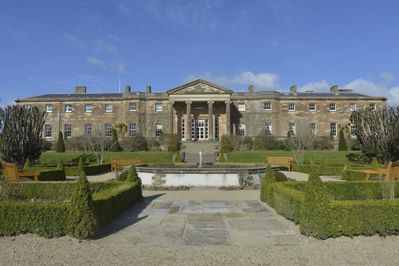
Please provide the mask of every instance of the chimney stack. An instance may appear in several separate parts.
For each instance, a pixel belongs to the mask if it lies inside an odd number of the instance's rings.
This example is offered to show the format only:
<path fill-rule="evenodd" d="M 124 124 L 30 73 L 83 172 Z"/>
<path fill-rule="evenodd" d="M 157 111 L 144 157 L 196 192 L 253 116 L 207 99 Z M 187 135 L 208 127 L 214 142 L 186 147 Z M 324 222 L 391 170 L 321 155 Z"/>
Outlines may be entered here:
<path fill-rule="evenodd" d="M 252 85 L 249 85 L 248 90 L 251 94 L 252 93 L 254 92 L 254 85 L 250 84 Z"/>
<path fill-rule="evenodd" d="M 331 93 L 338 94 L 339 92 L 339 87 L 336 85 L 335 85 L 331 87 L 330 90 Z"/>
<path fill-rule="evenodd" d="M 146 91 L 147 93 L 151 93 L 152 92 L 151 89 L 151 85 L 147 85 L 146 87 Z"/>
<path fill-rule="evenodd" d="M 88 89 L 84 86 L 76 86 L 75 89 L 75 94 L 84 94 L 86 93 L 86 89 Z"/>
<path fill-rule="evenodd" d="M 296 85 L 292 85 L 290 88 L 290 93 L 294 94 L 295 96 L 297 93 L 297 86 Z"/>
<path fill-rule="evenodd" d="M 125 88 L 125 93 L 131 93 L 131 86 L 130 85 L 126 85 Z"/>

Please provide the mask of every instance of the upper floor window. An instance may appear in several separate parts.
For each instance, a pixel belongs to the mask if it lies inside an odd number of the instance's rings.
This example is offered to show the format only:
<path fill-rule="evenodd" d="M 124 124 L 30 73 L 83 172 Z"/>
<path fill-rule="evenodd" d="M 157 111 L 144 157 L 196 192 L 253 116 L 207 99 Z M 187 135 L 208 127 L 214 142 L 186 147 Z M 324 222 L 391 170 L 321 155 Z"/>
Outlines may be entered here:
<path fill-rule="evenodd" d="M 66 104 L 65 107 L 65 112 L 73 112 L 73 108 L 72 104 Z"/>
<path fill-rule="evenodd" d="M 246 108 L 245 103 L 239 103 L 238 106 L 238 111 L 242 112 L 246 110 Z"/>
<path fill-rule="evenodd" d="M 331 112 L 335 112 L 336 110 L 336 104 L 334 103 L 330 103 L 329 105 L 329 109 Z"/>
<path fill-rule="evenodd" d="M 156 103 L 155 106 L 155 111 L 158 112 L 162 112 L 163 110 L 163 108 L 162 103 Z"/>
<path fill-rule="evenodd" d="M 130 123 L 129 126 L 128 130 L 129 136 L 133 136 L 136 135 L 136 123 Z"/>
<path fill-rule="evenodd" d="M 45 110 L 47 113 L 51 113 L 53 110 L 53 105 L 51 104 L 46 104 L 45 106 Z"/>
<path fill-rule="evenodd" d="M 313 123 L 313 122 L 309 124 L 310 130 L 310 131 L 314 136 L 316 133 L 316 123 Z"/>
<path fill-rule="evenodd" d="M 352 112 L 357 110 L 357 108 L 356 103 L 350 103 L 350 111 L 352 111 Z"/>
<path fill-rule="evenodd" d="M 334 123 L 330 123 L 330 135 L 334 137 L 338 136 L 337 135 L 337 123 L 333 122 Z"/>
<path fill-rule="evenodd" d="M 272 110 L 272 103 L 270 102 L 265 102 L 264 105 L 264 110 Z"/>
<path fill-rule="evenodd" d="M 45 124 L 44 126 L 44 130 L 45 138 L 51 138 L 52 136 L 52 125 L 50 124 Z"/>
<path fill-rule="evenodd" d="M 308 107 L 308 111 L 311 111 L 312 112 L 316 111 L 316 104 L 314 103 L 309 103 Z"/>
<path fill-rule="evenodd" d="M 91 135 L 92 131 L 92 125 L 90 124 L 85 124 L 84 127 L 84 135 L 89 136 Z"/>
<path fill-rule="evenodd" d="M 288 111 L 292 112 L 295 111 L 295 103 L 289 103 L 288 106 Z"/>
<path fill-rule="evenodd" d="M 265 135 L 267 136 L 271 136 L 272 134 L 272 123 L 270 122 L 266 122 L 265 125 Z"/>
<path fill-rule="evenodd" d="M 129 111 L 132 112 L 136 112 L 137 110 L 137 104 L 135 102 L 131 102 L 130 104 L 129 102 Z"/>
<path fill-rule="evenodd" d="M 239 132 L 240 136 L 246 136 L 246 128 L 245 124 L 240 124 L 239 127 Z"/>
<path fill-rule="evenodd" d="M 69 138 L 71 137 L 72 129 L 72 125 L 70 124 L 64 124 L 64 137 Z"/>
<path fill-rule="evenodd" d="M 105 104 L 105 112 L 109 113 L 113 112 L 113 105 L 111 104 Z"/>
<path fill-rule="evenodd" d="M 155 126 L 155 136 L 157 137 L 161 137 L 162 133 L 162 124 L 158 122 Z"/>
<path fill-rule="evenodd" d="M 372 111 L 376 111 L 377 107 L 376 109 L 376 104 L 375 103 L 371 103 L 370 102 L 369 107 Z"/>
<path fill-rule="evenodd" d="M 91 113 L 93 110 L 93 105 L 91 104 L 85 104 L 85 112 L 87 113 Z"/>
<path fill-rule="evenodd" d="M 107 122 L 104 126 L 105 130 L 105 136 L 108 137 L 112 137 L 112 124 L 108 123 Z"/>

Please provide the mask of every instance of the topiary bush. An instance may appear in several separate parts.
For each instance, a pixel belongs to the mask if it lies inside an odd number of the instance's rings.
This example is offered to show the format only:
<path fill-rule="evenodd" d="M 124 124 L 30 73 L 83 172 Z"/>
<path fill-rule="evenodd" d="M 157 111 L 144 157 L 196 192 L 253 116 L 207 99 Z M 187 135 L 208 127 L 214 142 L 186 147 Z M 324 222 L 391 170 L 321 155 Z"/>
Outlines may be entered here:
<path fill-rule="evenodd" d="M 65 168 L 62 160 L 60 160 L 57 165 L 57 169 L 59 170 L 63 170 L 64 172 Z"/>
<path fill-rule="evenodd" d="M 31 167 L 31 163 L 29 159 L 30 158 L 27 158 L 24 164 L 23 169 L 29 169 Z"/>
<path fill-rule="evenodd" d="M 58 137 L 58 139 L 56 145 L 56 152 L 65 152 L 65 145 L 63 137 L 63 134 L 60 130 Z"/>
<path fill-rule="evenodd" d="M 68 228 L 68 235 L 80 239 L 85 239 L 89 238 L 95 234 L 97 227 L 94 210 L 94 206 L 92 196 L 90 189 L 89 183 L 83 170 L 78 180 L 75 189 L 72 194 L 70 201 L 71 207 L 69 211 Z"/>
<path fill-rule="evenodd" d="M 341 129 L 339 134 L 339 138 L 338 149 L 340 151 L 346 151 L 348 150 L 348 146 L 346 141 L 345 136 L 343 129 Z"/>

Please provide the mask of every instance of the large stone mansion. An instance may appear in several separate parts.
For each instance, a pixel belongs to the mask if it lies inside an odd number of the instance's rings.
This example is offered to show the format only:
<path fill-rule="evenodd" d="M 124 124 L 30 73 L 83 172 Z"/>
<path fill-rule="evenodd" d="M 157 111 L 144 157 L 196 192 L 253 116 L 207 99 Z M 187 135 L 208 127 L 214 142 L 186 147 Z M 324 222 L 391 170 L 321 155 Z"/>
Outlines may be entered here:
<path fill-rule="evenodd" d="M 233 91 L 207 81 L 199 79 L 164 92 L 152 92 L 148 85 L 145 92 L 132 91 L 130 86 L 126 86 L 125 93 L 87 93 L 86 87 L 76 87 L 74 93 L 68 94 L 46 94 L 17 100 L 17 104 L 36 106 L 48 113 L 44 129 L 44 137 L 51 141 L 56 140 L 59 131 L 63 132 L 65 137 L 99 134 L 111 137 L 112 127 L 120 122 L 127 125 L 129 137 L 139 133 L 147 137 L 159 137 L 162 133 L 177 134 L 183 141 L 192 140 L 199 141 L 210 140 L 219 141 L 222 135 L 240 135 L 253 137 L 264 132 L 268 132 L 277 137 L 285 137 L 290 129 L 295 133 L 297 119 L 307 119 L 310 129 L 318 136 L 337 136 L 339 126 L 350 124 L 349 119 L 352 111 L 362 108 L 370 108 L 375 109 L 385 107 L 387 98 L 381 97 L 373 97 L 338 88 L 337 86 L 332 87 L 328 93 L 298 92 L 296 86 L 292 86 L 289 93 L 283 93 L 275 91 L 254 91 L 254 87 L 250 86 L 247 92 Z"/>

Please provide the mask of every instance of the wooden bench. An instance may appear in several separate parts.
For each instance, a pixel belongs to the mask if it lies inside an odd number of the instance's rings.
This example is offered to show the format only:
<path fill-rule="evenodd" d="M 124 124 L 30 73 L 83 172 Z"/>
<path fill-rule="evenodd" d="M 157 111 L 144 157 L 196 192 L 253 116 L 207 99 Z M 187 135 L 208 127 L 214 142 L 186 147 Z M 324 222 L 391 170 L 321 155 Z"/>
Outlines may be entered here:
<path fill-rule="evenodd" d="M 111 171 L 115 171 L 113 170 L 120 168 L 118 167 L 123 167 L 128 166 L 132 164 L 137 164 L 143 162 L 137 158 L 111 158 Z"/>
<path fill-rule="evenodd" d="M 294 158 L 292 157 L 268 157 L 265 162 L 267 164 L 268 164 L 273 167 L 285 167 L 289 170 L 287 171 L 291 171 L 293 170 Z"/>
<path fill-rule="evenodd" d="M 38 172 L 28 172 L 18 171 L 18 168 L 16 164 L 6 163 L 7 162 L 2 162 L 3 171 L 3 175 L 4 175 L 7 181 L 19 181 L 20 179 L 20 177 L 34 177 L 32 178 L 36 181 L 39 181 L 39 177 L 40 173 Z"/>
<path fill-rule="evenodd" d="M 387 168 L 376 169 L 356 170 L 352 170 L 350 171 L 363 173 L 366 175 L 365 179 L 370 181 L 370 177 L 373 173 L 373 175 L 378 175 L 385 180 L 395 180 L 399 179 L 399 163 L 397 162 L 393 163 L 392 161 L 389 161 Z"/>

